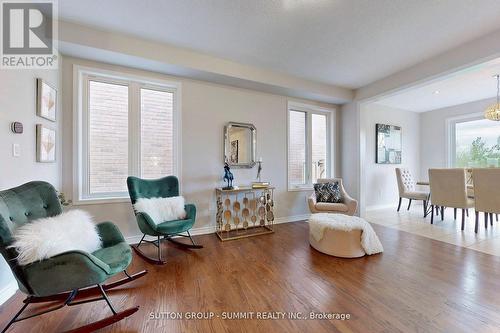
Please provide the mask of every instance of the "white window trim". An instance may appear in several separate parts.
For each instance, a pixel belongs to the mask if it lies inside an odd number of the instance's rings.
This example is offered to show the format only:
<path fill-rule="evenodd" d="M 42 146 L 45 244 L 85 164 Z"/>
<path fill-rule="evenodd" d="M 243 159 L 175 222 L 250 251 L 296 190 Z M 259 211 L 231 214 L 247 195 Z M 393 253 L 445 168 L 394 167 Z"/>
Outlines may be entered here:
<path fill-rule="evenodd" d="M 179 190 L 181 194 L 182 162 L 182 148 L 181 135 L 182 127 L 181 86 L 180 82 L 170 81 L 95 68 L 78 65 L 73 65 L 73 170 L 73 205 L 79 205 L 129 202 L 128 193 L 105 194 L 101 196 L 85 196 L 84 184 L 88 184 L 85 163 L 87 159 L 84 155 L 86 148 L 86 127 L 84 129 L 86 113 L 86 101 L 84 97 L 88 96 L 86 91 L 87 87 L 82 83 L 87 81 L 88 77 L 97 76 L 99 81 L 122 84 L 126 83 L 130 86 L 129 91 L 129 137 L 135 137 L 139 140 L 129 140 L 129 175 L 140 176 L 140 158 L 141 154 L 140 135 L 141 122 L 140 111 L 140 101 L 136 98 L 138 89 L 143 88 L 173 92 L 174 99 L 173 122 L 173 142 L 174 174 L 179 180 Z"/>
<path fill-rule="evenodd" d="M 455 161 L 456 141 L 456 137 L 455 128 L 457 123 L 459 123 L 471 121 L 484 119 L 484 112 L 477 112 L 479 113 L 474 113 L 458 116 L 446 118 L 445 132 L 446 144 L 446 167 L 451 168 L 455 165 Z"/>
<path fill-rule="evenodd" d="M 286 151 L 287 189 L 289 192 L 304 191 L 309 191 L 313 190 L 313 185 L 311 180 L 310 163 L 309 163 L 312 159 L 312 151 L 310 146 L 312 139 L 312 132 L 311 128 L 312 124 L 311 119 L 313 114 L 327 115 L 327 147 L 326 170 L 326 177 L 331 178 L 335 173 L 335 165 L 334 161 L 335 153 L 335 141 L 334 139 L 336 135 L 335 127 L 336 121 L 336 109 L 332 108 L 326 108 L 300 102 L 292 101 L 288 100 L 287 103 L 286 115 L 287 121 L 287 127 L 286 131 L 287 139 Z M 288 165 L 289 161 L 288 154 L 289 156 L 290 136 L 290 111 L 306 112 L 306 128 L 306 143 L 307 147 L 306 152 L 306 178 L 306 184 L 302 185 L 291 185 L 289 179 L 289 169 Z"/>

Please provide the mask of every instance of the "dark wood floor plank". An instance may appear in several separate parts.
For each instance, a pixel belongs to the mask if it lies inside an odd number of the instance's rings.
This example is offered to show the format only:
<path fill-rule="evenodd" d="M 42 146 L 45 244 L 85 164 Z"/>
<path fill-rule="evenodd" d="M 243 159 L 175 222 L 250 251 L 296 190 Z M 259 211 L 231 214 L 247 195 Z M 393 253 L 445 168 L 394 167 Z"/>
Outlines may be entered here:
<path fill-rule="evenodd" d="M 186 250 L 170 244 L 163 245 L 168 263 L 163 266 L 149 265 L 135 256 L 130 272 L 148 269 L 148 275 L 128 285 L 110 292 L 111 299 L 117 309 L 140 305 L 141 309 L 133 316 L 102 331 L 107 332 L 341 332 L 498 332 L 500 327 L 500 258 L 385 227 L 373 225 L 386 250 L 383 254 L 355 259 L 334 258 L 318 252 L 309 246 L 307 222 L 296 222 L 276 226 L 275 234 L 221 243 L 214 234 L 196 237 L 196 241 L 205 245 L 205 249 L 194 251 Z M 320 320 L 224 320 L 220 317 L 209 320 L 187 320 L 149 319 L 151 312 L 221 312 L 225 311 L 238 312 L 278 311 L 289 312 L 330 312 L 349 313 L 351 317 L 349 321 Z M 104 301 L 65 309 L 14 325 L 10 332 L 42 332 L 59 331 L 83 325 L 110 315 Z M 4 324 L 20 308 L 23 297 L 19 292 L 0 308 L 0 321 Z"/>

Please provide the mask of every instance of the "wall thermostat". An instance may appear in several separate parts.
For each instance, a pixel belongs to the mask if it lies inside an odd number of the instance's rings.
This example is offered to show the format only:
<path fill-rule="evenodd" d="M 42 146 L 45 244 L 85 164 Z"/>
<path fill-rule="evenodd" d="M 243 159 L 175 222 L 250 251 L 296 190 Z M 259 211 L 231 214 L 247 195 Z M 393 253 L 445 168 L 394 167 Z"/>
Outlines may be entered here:
<path fill-rule="evenodd" d="M 12 123 L 11 124 L 11 128 L 12 132 L 18 134 L 22 134 L 23 132 L 23 124 L 19 122 L 14 122 Z"/>

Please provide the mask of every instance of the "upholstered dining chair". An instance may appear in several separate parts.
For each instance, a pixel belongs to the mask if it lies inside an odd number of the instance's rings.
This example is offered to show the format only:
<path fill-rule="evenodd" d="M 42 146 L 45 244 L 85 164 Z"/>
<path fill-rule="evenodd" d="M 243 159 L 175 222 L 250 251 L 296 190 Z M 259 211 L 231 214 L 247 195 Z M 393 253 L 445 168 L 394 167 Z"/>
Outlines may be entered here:
<path fill-rule="evenodd" d="M 357 208 L 358 202 L 349 195 L 344 188 L 343 183 L 341 178 L 325 178 L 323 179 L 318 179 L 316 183 L 321 183 L 338 182 L 340 189 L 341 195 L 343 199 L 341 203 L 335 203 L 317 202 L 315 193 L 314 191 L 308 199 L 308 205 L 311 213 L 338 213 L 353 216 L 355 213 Z"/>
<path fill-rule="evenodd" d="M 441 220 L 444 220 L 444 209 L 447 207 L 462 209 L 462 221 L 461 230 L 464 230 L 465 226 L 465 219 L 468 209 L 474 207 L 474 199 L 469 197 L 467 191 L 467 181 L 465 168 L 447 168 L 443 169 L 429 169 L 429 177 L 432 207 L 431 218 L 431 224 L 433 224 L 434 214 L 434 207 L 437 206 L 441 208 Z"/>
<path fill-rule="evenodd" d="M 475 224 L 475 231 L 477 234 L 479 221 L 479 213 L 484 212 L 485 228 L 488 228 L 488 216 L 492 226 L 493 224 L 493 214 L 496 214 L 496 220 L 498 223 L 498 215 L 500 212 L 500 169 L 496 168 L 489 168 L 485 169 L 473 169 L 472 174 L 474 186 L 474 193 L 476 217 Z"/>
<path fill-rule="evenodd" d="M 397 210 L 399 213 L 403 197 L 404 198 L 409 200 L 407 211 L 411 206 L 412 200 L 422 200 L 423 204 L 424 218 L 427 211 L 427 206 L 429 197 L 429 193 L 424 191 L 420 191 L 416 190 L 416 183 L 413 178 L 409 169 L 405 168 L 395 168 L 399 195 L 399 201 Z"/>
<path fill-rule="evenodd" d="M 170 221 L 154 221 L 147 213 L 134 211 L 139 228 L 143 234 L 143 236 L 139 244 L 131 246 L 138 255 L 147 261 L 153 264 L 161 265 L 167 263 L 162 259 L 161 242 L 162 238 L 183 247 L 194 249 L 200 249 L 204 247 L 196 244 L 191 236 L 189 231 L 195 223 L 196 215 L 196 207 L 192 204 L 186 204 L 185 209 L 187 214 L 186 219 Z M 165 198 L 179 196 L 179 183 L 177 177 L 173 176 L 168 176 L 160 179 L 148 180 L 130 176 L 127 179 L 127 185 L 132 204 L 133 206 L 139 198 Z M 151 258 L 139 249 L 143 242 L 150 243 L 157 247 L 157 258 Z M 173 238 L 177 236 L 190 238 L 191 244 L 180 242 Z M 144 240 L 146 236 L 152 236 L 158 239 L 154 241 Z M 184 231 L 187 235 L 183 236 Z"/>
<path fill-rule="evenodd" d="M 106 318 L 81 327 L 77 331 L 90 332 L 108 326 L 133 314 L 139 310 L 137 306 L 120 312 L 116 312 L 107 295 L 106 291 L 136 279 L 146 274 L 145 270 L 130 276 L 126 271 L 132 259 L 132 252 L 129 246 L 116 226 L 110 222 L 101 223 L 97 225 L 98 232 L 102 242 L 102 248 L 92 253 L 88 253 L 81 251 L 68 251 L 44 260 L 25 265 L 19 264 L 17 260 L 18 254 L 15 248 L 11 247 L 17 228 L 40 218 L 52 217 L 61 214 L 62 210 L 56 190 L 50 184 L 45 182 L 36 181 L 27 183 L 18 187 L 0 192 L 0 251 L 13 273 L 21 292 L 27 295 L 22 307 L 1 332 L 4 332 L 14 323 L 54 311 L 66 306 L 71 306 L 94 301 L 105 300 L 113 315 Z M 43 310 L 20 317 L 29 304 L 59 302 L 59 304 Z M 102 283 L 121 272 L 125 273 L 127 277 L 109 284 Z"/>

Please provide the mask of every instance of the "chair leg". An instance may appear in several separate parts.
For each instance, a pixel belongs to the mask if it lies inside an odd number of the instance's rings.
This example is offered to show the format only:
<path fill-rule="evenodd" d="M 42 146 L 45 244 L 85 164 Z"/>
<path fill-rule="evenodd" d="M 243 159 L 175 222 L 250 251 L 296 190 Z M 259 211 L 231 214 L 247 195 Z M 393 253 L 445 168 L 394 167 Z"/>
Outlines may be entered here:
<path fill-rule="evenodd" d="M 402 199 L 403 198 L 399 197 L 399 201 L 397 210 L 399 213 L 401 205 L 402 201 Z"/>
<path fill-rule="evenodd" d="M 412 200 L 413 199 L 409 199 L 409 202 L 407 210 L 409 210 L 411 206 Z"/>
<path fill-rule="evenodd" d="M 433 224 L 434 214 L 434 205 L 431 205 L 431 224 Z"/>
<path fill-rule="evenodd" d="M 441 206 L 441 219 L 443 222 L 444 218 L 444 211 L 445 207 L 443 206 Z"/>
<path fill-rule="evenodd" d="M 474 228 L 476 235 L 478 232 L 479 216 L 479 212 L 476 211 L 475 214 L 475 230 Z"/>
<path fill-rule="evenodd" d="M 439 206 L 436 205 L 435 208 L 436 206 L 436 214 L 438 217 L 439 213 Z"/>
<path fill-rule="evenodd" d="M 423 200 L 423 204 L 424 218 L 426 217 L 427 209 L 427 200 Z"/>
<path fill-rule="evenodd" d="M 493 226 L 493 213 L 490 213 L 489 215 L 490 221 L 490 225 Z"/>
<path fill-rule="evenodd" d="M 108 297 L 101 284 L 98 284 L 98 287 L 102 296 L 108 305 L 114 315 L 118 314 L 117 313 Z"/>
<path fill-rule="evenodd" d="M 469 211 L 470 210 L 466 209 L 466 216 L 469 217 Z"/>
<path fill-rule="evenodd" d="M 158 261 L 161 262 L 161 240 L 159 235 L 158 238 Z"/>
<path fill-rule="evenodd" d="M 499 219 L 499 214 L 496 214 L 496 220 L 498 223 Z"/>
<path fill-rule="evenodd" d="M 488 227 L 488 213 L 485 212 L 484 215 L 485 229 L 489 228 Z"/>
<path fill-rule="evenodd" d="M 457 208 L 454 208 L 454 220 L 456 220 L 457 216 Z"/>
<path fill-rule="evenodd" d="M 17 321 L 17 319 L 22 313 L 30 303 L 29 302 L 25 302 L 25 303 L 22 307 L 9 322 L 6 326 L 2 331 L 2 333 L 5 333 L 12 324 Z"/>
<path fill-rule="evenodd" d="M 139 247 L 143 241 L 146 235 L 144 235 L 139 243 L 139 244 L 131 246 L 138 255 L 143 259 L 151 264 L 160 265 L 166 264 L 166 261 L 161 260 L 161 247 L 160 236 L 157 237 L 159 238 L 155 241 L 144 241 L 147 242 L 151 243 L 156 246 L 157 246 L 158 250 L 158 253 L 157 258 L 152 258 L 147 255 L 139 249 Z M 155 245 L 157 241 L 158 245 Z"/>
<path fill-rule="evenodd" d="M 465 209 L 462 209 L 462 221 L 461 230 L 463 231 L 465 227 Z"/>

